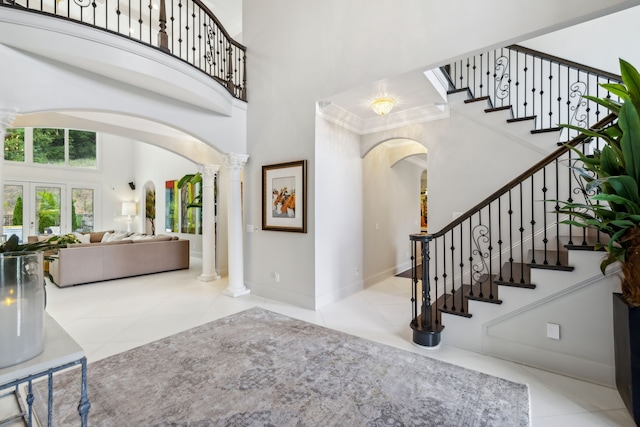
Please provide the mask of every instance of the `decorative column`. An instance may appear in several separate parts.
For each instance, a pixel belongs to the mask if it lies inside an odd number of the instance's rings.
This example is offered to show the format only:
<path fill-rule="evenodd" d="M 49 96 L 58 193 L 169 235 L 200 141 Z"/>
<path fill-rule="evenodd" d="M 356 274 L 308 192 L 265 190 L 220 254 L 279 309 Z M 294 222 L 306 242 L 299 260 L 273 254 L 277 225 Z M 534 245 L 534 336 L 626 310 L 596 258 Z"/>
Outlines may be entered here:
<path fill-rule="evenodd" d="M 241 185 L 240 177 L 243 167 L 249 156 L 241 154 L 231 153 L 225 156 L 225 164 L 229 173 L 228 232 L 228 262 L 229 266 L 228 281 L 228 287 L 222 292 L 226 295 L 236 297 L 248 294 L 251 291 L 244 286 L 243 265 L 243 247 L 242 214 Z"/>
<path fill-rule="evenodd" d="M 16 114 L 17 110 L 0 110 L 0 141 L 4 148 L 4 141 L 6 133 L 7 128 L 12 127 Z M 2 200 L 4 197 L 3 174 L 4 172 L 0 166 L 0 193 Z M 4 218 L 4 213 L 3 204 L 0 204 L 0 218 Z M 3 222 L 5 221 L 0 220 L 0 236 L 4 235 L 3 228 Z M 3 160 L 0 160 L 0 165 L 4 164 Z M 4 156 L 4 150 L 2 150 L 3 154 Z"/>
<path fill-rule="evenodd" d="M 216 235 L 215 224 L 216 220 L 215 211 L 215 203 L 214 182 L 220 167 L 219 165 L 199 165 L 198 169 L 202 176 L 202 270 L 202 274 L 197 277 L 202 281 L 213 281 L 221 278 L 216 271 L 215 254 L 216 256 Z"/>

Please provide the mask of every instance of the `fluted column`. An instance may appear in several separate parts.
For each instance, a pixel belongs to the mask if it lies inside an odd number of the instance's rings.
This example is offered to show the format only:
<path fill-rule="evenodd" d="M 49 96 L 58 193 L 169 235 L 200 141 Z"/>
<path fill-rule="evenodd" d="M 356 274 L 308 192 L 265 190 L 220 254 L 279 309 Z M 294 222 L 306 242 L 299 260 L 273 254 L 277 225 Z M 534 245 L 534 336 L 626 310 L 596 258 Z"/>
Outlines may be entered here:
<path fill-rule="evenodd" d="M 11 127 L 15 118 L 16 114 L 16 110 L 0 110 L 0 141 L 3 147 L 7 128 Z M 0 195 L 4 198 L 3 174 L 4 174 L 3 168 L 0 166 Z M 0 218 L 4 218 L 4 210 L 3 205 L 5 204 L 0 204 Z M 3 228 L 3 221 L 0 221 L 0 236 L 4 235 Z M 0 165 L 2 165 L 4 164 L 3 160 L 0 160 Z M 4 150 L 2 150 L 3 154 L 4 156 Z"/>
<path fill-rule="evenodd" d="M 226 295 L 234 297 L 248 294 L 250 290 L 246 288 L 244 283 L 243 268 L 243 241 L 242 222 L 241 173 L 244 165 L 248 159 L 248 155 L 231 153 L 224 158 L 229 174 L 228 231 L 228 262 L 229 266 L 228 281 L 228 287 L 222 292 Z"/>
<path fill-rule="evenodd" d="M 219 165 L 199 165 L 198 169 L 202 176 L 202 254 L 202 273 L 197 278 L 202 281 L 211 281 L 221 279 L 216 270 L 215 254 L 216 255 L 215 203 L 214 182 L 220 167 Z"/>

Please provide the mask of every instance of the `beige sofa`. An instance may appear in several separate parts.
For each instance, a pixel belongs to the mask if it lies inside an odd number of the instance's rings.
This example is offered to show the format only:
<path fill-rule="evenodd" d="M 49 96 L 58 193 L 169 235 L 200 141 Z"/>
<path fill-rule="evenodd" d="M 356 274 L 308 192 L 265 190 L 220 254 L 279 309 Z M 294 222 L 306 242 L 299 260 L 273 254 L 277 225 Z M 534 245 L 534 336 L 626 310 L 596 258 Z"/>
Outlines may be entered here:
<path fill-rule="evenodd" d="M 189 268 L 189 241 L 169 236 L 158 236 L 153 239 L 137 240 L 121 240 L 109 242 L 101 242 L 73 244 L 66 248 L 60 249 L 56 260 L 50 262 L 49 270 L 56 285 L 62 287 L 160 272 Z"/>

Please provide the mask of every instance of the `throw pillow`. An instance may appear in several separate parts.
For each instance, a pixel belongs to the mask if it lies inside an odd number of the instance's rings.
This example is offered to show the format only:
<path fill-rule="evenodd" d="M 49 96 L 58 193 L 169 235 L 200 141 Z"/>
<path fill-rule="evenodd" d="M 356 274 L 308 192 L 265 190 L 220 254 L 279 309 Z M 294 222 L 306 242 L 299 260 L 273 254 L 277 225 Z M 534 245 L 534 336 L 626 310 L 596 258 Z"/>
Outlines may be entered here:
<path fill-rule="evenodd" d="M 90 241 L 90 237 L 92 237 L 88 234 L 85 234 L 77 232 L 73 232 L 72 234 L 78 239 L 80 243 L 87 243 L 85 244 L 91 243 Z"/>

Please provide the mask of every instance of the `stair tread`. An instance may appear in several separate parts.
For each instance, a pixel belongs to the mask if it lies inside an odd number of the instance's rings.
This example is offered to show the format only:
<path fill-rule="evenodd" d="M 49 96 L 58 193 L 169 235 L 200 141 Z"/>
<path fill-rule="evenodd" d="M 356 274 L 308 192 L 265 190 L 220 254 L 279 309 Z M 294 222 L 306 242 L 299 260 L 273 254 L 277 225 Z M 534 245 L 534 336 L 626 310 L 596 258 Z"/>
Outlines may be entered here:
<path fill-rule="evenodd" d="M 494 275 L 489 276 L 485 274 L 472 286 L 469 287 L 469 290 L 465 296 L 470 300 L 478 301 L 497 304 L 501 304 L 502 302 L 498 297 L 498 285 L 494 281 L 496 276 Z"/>
<path fill-rule="evenodd" d="M 500 111 L 511 110 L 512 107 L 509 105 L 505 106 L 502 106 L 498 107 L 488 108 L 483 111 L 486 113 L 496 112 Z"/>
<path fill-rule="evenodd" d="M 446 293 L 438 298 L 437 306 L 439 307 L 439 311 L 442 312 L 465 317 L 473 317 L 468 311 L 468 302 L 465 296 L 469 291 L 470 285 L 463 285 L 461 289 L 457 289 L 454 296 L 450 293 Z"/>
<path fill-rule="evenodd" d="M 490 103 L 490 100 L 488 96 L 482 96 L 484 97 L 472 98 L 468 99 L 463 102 L 466 103 L 470 103 L 484 101 L 489 101 Z"/>
<path fill-rule="evenodd" d="M 508 262 L 503 264 L 499 277 L 494 280 L 496 284 L 505 286 L 520 287 L 532 289 L 536 286 L 531 283 L 530 274 L 530 265 L 517 262 L 510 263 Z"/>
<path fill-rule="evenodd" d="M 530 251 L 529 258 L 531 261 L 527 263 L 530 268 L 546 269 L 550 269 L 566 271 L 572 271 L 575 267 L 570 266 L 568 260 L 568 251 L 562 251 L 538 249 L 534 251 Z"/>
<path fill-rule="evenodd" d="M 528 116 L 524 117 L 514 118 L 507 119 L 508 124 L 509 123 L 513 123 L 517 122 L 535 120 L 536 118 L 536 116 Z"/>
<path fill-rule="evenodd" d="M 537 129 L 531 130 L 531 133 L 534 134 L 546 133 L 553 132 L 558 132 L 562 130 L 562 128 L 560 127 L 550 127 L 552 128 Z"/>
<path fill-rule="evenodd" d="M 470 93 L 470 91 L 468 87 L 465 88 L 453 89 L 447 91 L 447 94 L 454 94 L 459 93 L 466 92 Z"/>
<path fill-rule="evenodd" d="M 599 236 L 585 235 L 579 234 L 581 235 L 565 236 L 560 236 L 560 239 L 563 243 L 563 247 L 569 250 L 594 251 L 598 243 L 605 245 L 609 242 L 609 235 L 602 234 Z M 603 251 L 606 249 L 602 248 L 598 251 Z"/>

